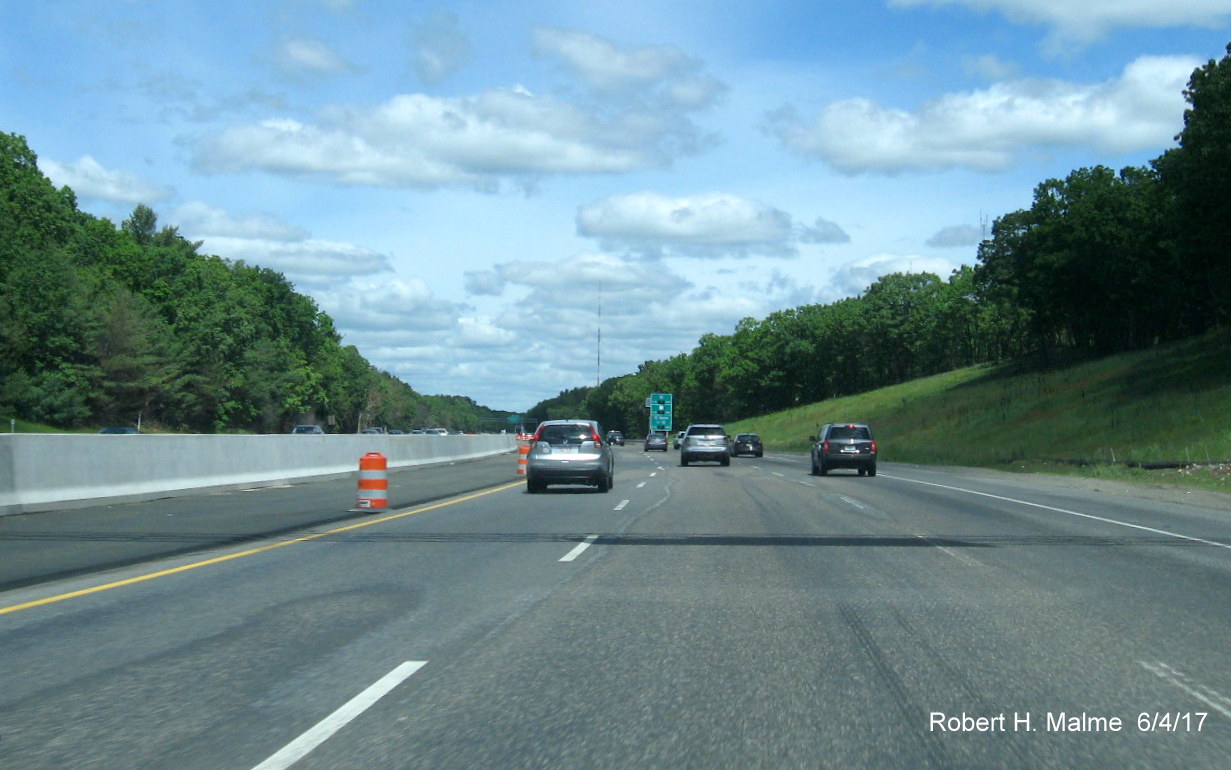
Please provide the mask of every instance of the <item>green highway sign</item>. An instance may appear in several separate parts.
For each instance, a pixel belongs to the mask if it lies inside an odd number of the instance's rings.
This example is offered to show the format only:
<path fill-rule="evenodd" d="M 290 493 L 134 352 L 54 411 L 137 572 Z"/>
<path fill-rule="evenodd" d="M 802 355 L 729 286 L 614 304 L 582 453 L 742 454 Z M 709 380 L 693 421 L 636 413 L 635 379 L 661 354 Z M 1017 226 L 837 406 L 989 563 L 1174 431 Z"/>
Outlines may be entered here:
<path fill-rule="evenodd" d="M 672 412 L 673 398 L 671 393 L 653 393 L 648 400 L 650 411 L 650 430 L 669 432 L 672 428 Z"/>

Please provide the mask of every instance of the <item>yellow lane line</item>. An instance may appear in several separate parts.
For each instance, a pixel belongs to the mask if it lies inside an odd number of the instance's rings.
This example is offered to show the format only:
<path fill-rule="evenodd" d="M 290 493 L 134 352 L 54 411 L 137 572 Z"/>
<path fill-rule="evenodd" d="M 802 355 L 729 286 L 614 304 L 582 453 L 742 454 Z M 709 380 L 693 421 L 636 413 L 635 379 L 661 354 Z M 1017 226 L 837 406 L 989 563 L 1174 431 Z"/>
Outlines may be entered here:
<path fill-rule="evenodd" d="M 525 485 L 520 481 L 465 496 L 402 512 L 333 529 L 205 560 L 105 584 L 6 607 L 0 607 L 0 615 L 7 614 L 143 582 L 269 551 L 287 546 L 366 527 L 472 500 L 488 495 Z"/>

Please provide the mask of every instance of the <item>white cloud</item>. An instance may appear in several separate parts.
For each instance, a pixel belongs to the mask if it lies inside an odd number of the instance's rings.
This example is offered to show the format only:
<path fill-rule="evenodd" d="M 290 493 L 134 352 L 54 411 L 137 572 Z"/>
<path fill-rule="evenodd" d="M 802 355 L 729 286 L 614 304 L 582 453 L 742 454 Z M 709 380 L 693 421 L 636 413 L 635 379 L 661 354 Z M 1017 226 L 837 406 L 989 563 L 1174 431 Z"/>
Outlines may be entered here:
<path fill-rule="evenodd" d="M 812 226 L 801 230 L 800 241 L 807 243 L 830 243 L 837 244 L 850 242 L 850 236 L 836 223 L 818 217 Z"/>
<path fill-rule="evenodd" d="M 890 0 L 891 4 L 903 7 L 962 5 L 978 11 L 1000 11 L 1012 21 L 1041 24 L 1051 27 L 1056 31 L 1047 45 L 1057 53 L 1066 44 L 1087 43 L 1101 38 L 1113 29 L 1134 28 L 1216 27 L 1226 23 L 1231 16 L 1231 6 L 1224 0 L 1168 0 L 1162 3 L 1155 0 Z"/>
<path fill-rule="evenodd" d="M 926 241 L 926 245 L 934 247 L 946 248 L 953 247 L 963 247 L 977 245 L 983 238 L 982 228 L 971 225 L 954 225 L 943 228 Z"/>
<path fill-rule="evenodd" d="M 391 270 L 387 256 L 349 244 L 309 239 L 300 241 L 273 240 L 220 236 L 205 236 L 202 251 L 233 260 L 242 260 L 246 263 L 268 268 L 284 274 L 287 279 L 300 286 L 329 288 L 356 276 L 369 276 Z"/>
<path fill-rule="evenodd" d="M 177 207 L 172 215 L 172 221 L 176 223 L 183 234 L 189 237 L 198 238 L 207 236 L 278 241 L 295 241 L 307 239 L 306 230 L 288 224 L 274 216 L 259 214 L 240 219 L 233 217 L 223 209 L 195 200 Z"/>
<path fill-rule="evenodd" d="M 584 32 L 543 27 L 535 31 L 535 46 L 538 53 L 555 57 L 574 75 L 598 92 L 643 98 L 648 94 L 656 94 L 668 104 L 691 110 L 711 105 L 725 90 L 725 86 L 714 79 L 701 73 L 702 63 L 674 46 L 621 47 L 606 38 Z"/>
<path fill-rule="evenodd" d="M 288 38 L 279 45 L 275 54 L 275 62 L 283 73 L 297 78 L 309 76 L 346 74 L 360 72 L 360 68 L 348 61 L 322 41 L 310 38 Z"/>
<path fill-rule="evenodd" d="M 797 235 L 791 217 L 784 212 L 737 196 L 721 193 L 708 193 L 695 196 L 674 198 L 650 192 L 610 197 L 582 207 L 577 214 L 578 234 L 598 239 L 605 249 L 623 248 L 655 254 L 708 257 L 763 255 L 774 256 L 794 255 L 793 241 Z"/>
<path fill-rule="evenodd" d="M 173 189 L 144 179 L 130 172 L 106 169 L 90 155 L 85 155 L 72 163 L 64 164 L 45 158 L 39 158 L 38 167 L 56 186 L 69 186 L 78 197 L 128 204 L 151 204 L 169 199 L 175 194 Z"/>
<path fill-rule="evenodd" d="M 649 261 L 600 252 L 585 252 L 557 261 L 513 261 L 495 265 L 478 280 L 499 285 L 508 298 L 498 306 L 482 313 L 440 303 L 423 283 L 398 281 L 386 304 L 354 301 L 365 290 L 376 291 L 376 282 L 358 281 L 337 291 L 314 292 L 325 310 L 333 314 L 348 344 L 359 344 L 367 355 L 423 393 L 456 392 L 456 381 L 468 382 L 465 393 L 480 403 L 519 409 L 567 389 L 593 383 L 596 375 L 606 378 L 634 372 L 645 361 L 663 359 L 692 349 L 705 332 L 730 333 L 742 317 L 763 317 L 774 310 L 818 301 L 813 290 L 776 271 L 759 279 L 751 273 L 732 284 L 697 286 L 663 261 Z M 419 323 L 402 317 L 399 308 L 410 308 Z M 723 282 L 727 277 L 714 270 L 708 277 Z M 598 329 L 602 327 L 600 366 Z"/>
<path fill-rule="evenodd" d="M 468 271 L 464 273 L 465 285 L 466 292 L 471 295 L 490 296 L 498 296 L 502 294 L 507 283 L 496 270 L 484 270 L 482 271 Z"/>
<path fill-rule="evenodd" d="M 1006 170 L 1028 148 L 1088 147 L 1103 153 L 1123 153 L 1168 147 L 1182 126 L 1183 90 L 1198 61 L 1187 57 L 1141 57 L 1128 65 L 1119 78 L 1093 85 L 1033 79 L 996 84 L 981 91 L 949 94 L 923 105 L 916 113 L 881 105 L 861 97 L 833 103 L 814 120 L 806 123 L 789 107 L 770 116 L 771 127 L 789 149 L 803 155 L 821 159 L 843 173 L 879 172 L 888 174 L 959 167 L 988 172 Z"/>
<path fill-rule="evenodd" d="M 962 66 L 967 73 L 990 82 L 1008 79 L 1018 75 L 1020 69 L 1016 64 L 1004 61 L 994 54 L 987 54 L 979 57 L 969 56 L 962 58 Z"/>
<path fill-rule="evenodd" d="M 317 177 L 345 185 L 397 186 L 490 185 L 499 181 L 544 175 L 622 173 L 653 165 L 670 154 L 675 125 L 624 120 L 607 123 L 564 102 L 507 90 L 491 90 L 467 99 L 435 98 L 423 95 L 400 95 L 372 110 L 330 110 L 316 126 L 292 120 L 272 120 L 232 128 L 202 140 L 196 147 L 196 166 L 208 172 L 236 172 L 255 168 L 278 174 Z"/>
<path fill-rule="evenodd" d="M 460 348 L 473 349 L 512 347 L 516 346 L 517 336 L 511 332 L 492 323 L 490 319 L 475 317 L 468 317 L 459 319 L 458 333 L 454 339 L 454 343 Z"/>
<path fill-rule="evenodd" d="M 662 265 L 600 252 L 585 252 L 557 262 L 515 261 L 496 265 L 494 269 L 505 283 L 519 285 L 532 289 L 528 305 L 535 305 L 537 300 L 568 311 L 581 307 L 596 308 L 600 283 L 604 293 L 622 306 L 630 307 L 629 296 L 645 299 L 652 297 L 670 298 L 676 296 L 689 285 L 687 281 L 665 269 Z"/>
<path fill-rule="evenodd" d="M 413 339 L 415 335 L 427 332 L 448 332 L 457 328 L 462 311 L 461 306 L 437 298 L 423 280 L 368 275 L 312 291 L 324 311 L 334 319 L 338 328 L 355 342 L 368 341 Z"/>
<path fill-rule="evenodd" d="M 433 14 L 422 24 L 412 31 L 415 70 L 422 82 L 436 85 L 471 61 L 472 51 L 469 43 L 458 27 L 458 18 L 450 13 L 442 11 Z"/>
<path fill-rule="evenodd" d="M 698 153 L 714 141 L 692 123 L 691 113 L 709 106 L 724 87 L 697 71 L 700 65 L 672 48 L 669 54 L 645 55 L 646 48 L 626 51 L 593 36 L 558 31 L 540 32 L 550 53 L 567 57 L 570 71 L 598 90 L 631 86 L 627 91 L 595 100 L 590 94 L 537 95 L 522 86 L 490 89 L 468 97 L 437 98 L 423 94 L 401 94 L 373 107 L 333 107 L 322 109 L 313 123 L 284 117 L 233 126 L 199 139 L 193 148 L 195 168 L 207 172 L 237 172 L 256 169 L 287 176 L 316 178 L 339 184 L 392 187 L 462 185 L 490 191 L 507 182 L 530 189 L 542 176 L 616 174 L 669 165 L 677 157 Z M 590 62 L 562 42 L 579 38 L 600 42 L 603 54 Z"/>
<path fill-rule="evenodd" d="M 884 276 L 896 273 L 916 274 L 921 273 L 932 273 L 945 280 L 960 264 L 943 258 L 912 255 L 879 254 L 853 261 L 843 265 L 832 275 L 828 291 L 823 292 L 827 297 L 826 301 L 835 301 L 841 298 L 860 295 L 878 279 Z"/>

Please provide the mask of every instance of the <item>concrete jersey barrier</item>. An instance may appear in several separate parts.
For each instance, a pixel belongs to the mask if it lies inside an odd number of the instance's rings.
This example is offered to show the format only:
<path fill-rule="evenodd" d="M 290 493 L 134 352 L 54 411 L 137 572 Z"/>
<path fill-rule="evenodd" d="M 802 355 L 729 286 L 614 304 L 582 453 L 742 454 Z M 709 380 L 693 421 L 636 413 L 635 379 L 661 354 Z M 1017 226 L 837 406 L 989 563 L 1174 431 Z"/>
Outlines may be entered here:
<path fill-rule="evenodd" d="M 0 434 L 0 515 L 153 499 L 195 493 L 206 489 L 259 487 L 309 478 L 336 477 L 356 474 L 360 457 L 372 451 L 385 455 L 390 469 L 422 464 L 473 459 L 515 450 L 516 436 L 489 434 L 456 436 L 386 435 L 178 435 Z"/>

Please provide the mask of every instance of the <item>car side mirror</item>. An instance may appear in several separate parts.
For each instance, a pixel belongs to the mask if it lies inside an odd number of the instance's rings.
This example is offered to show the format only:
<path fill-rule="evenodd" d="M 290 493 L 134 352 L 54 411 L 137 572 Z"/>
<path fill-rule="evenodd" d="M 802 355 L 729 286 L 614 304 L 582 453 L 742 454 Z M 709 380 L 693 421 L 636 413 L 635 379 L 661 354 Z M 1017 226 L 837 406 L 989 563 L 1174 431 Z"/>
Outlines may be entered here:
<path fill-rule="evenodd" d="M 811 442 L 816 442 L 816 436 L 809 436 L 808 439 Z"/>

